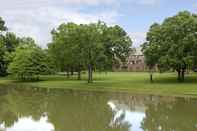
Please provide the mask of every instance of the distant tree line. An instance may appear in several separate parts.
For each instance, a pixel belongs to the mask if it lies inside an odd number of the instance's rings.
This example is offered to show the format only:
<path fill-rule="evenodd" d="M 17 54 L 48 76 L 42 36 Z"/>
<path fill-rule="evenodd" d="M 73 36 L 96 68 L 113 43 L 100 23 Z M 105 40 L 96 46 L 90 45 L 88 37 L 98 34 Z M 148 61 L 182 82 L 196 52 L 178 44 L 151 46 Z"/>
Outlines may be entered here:
<path fill-rule="evenodd" d="M 96 23 L 85 24 L 63 23 L 51 31 L 52 36 L 52 40 L 48 45 L 48 49 L 43 49 L 36 45 L 35 41 L 31 38 L 19 38 L 13 33 L 9 32 L 2 18 L 0 16 L 0 76 L 4 76 L 11 74 L 22 80 L 38 80 L 40 75 L 51 74 L 57 72 L 65 72 L 68 78 L 75 73 L 77 73 L 77 77 L 80 81 L 82 71 L 87 71 L 88 81 L 89 83 L 93 82 L 93 71 L 110 71 L 116 63 L 125 63 L 130 51 L 132 50 L 132 42 L 128 34 L 124 29 L 117 25 L 110 26 L 103 22 L 99 21 Z M 145 61 L 150 71 L 150 80 L 153 81 L 153 72 L 156 66 L 160 72 L 171 71 L 177 71 L 178 81 L 184 81 L 186 71 L 194 68 L 197 64 L 197 14 L 193 14 L 187 11 L 183 11 L 172 17 L 167 18 L 161 23 L 154 23 L 149 30 L 146 37 L 146 42 L 142 46 L 142 50 L 145 57 Z"/>
<path fill-rule="evenodd" d="M 113 26 L 107 26 L 104 22 L 100 22 L 87 24 L 63 23 L 57 28 L 52 30 L 52 42 L 48 44 L 48 49 L 42 49 L 36 45 L 35 41 L 31 38 L 21 38 L 17 37 L 14 33 L 9 33 L 6 26 L 4 22 L 1 17 L 0 26 L 0 51 L 0 76 L 4 76 L 10 74 L 15 76 L 21 80 L 38 80 L 40 75 L 53 73 L 58 72 L 66 72 L 68 77 L 76 72 L 77 72 L 79 81 L 81 78 L 81 72 L 87 70 L 88 74 L 88 81 L 90 84 L 93 80 L 93 71 L 107 71 L 112 70 L 114 63 L 121 62 L 125 62 L 128 55 L 131 49 L 132 42 L 130 38 L 124 29 L 117 25 Z"/>

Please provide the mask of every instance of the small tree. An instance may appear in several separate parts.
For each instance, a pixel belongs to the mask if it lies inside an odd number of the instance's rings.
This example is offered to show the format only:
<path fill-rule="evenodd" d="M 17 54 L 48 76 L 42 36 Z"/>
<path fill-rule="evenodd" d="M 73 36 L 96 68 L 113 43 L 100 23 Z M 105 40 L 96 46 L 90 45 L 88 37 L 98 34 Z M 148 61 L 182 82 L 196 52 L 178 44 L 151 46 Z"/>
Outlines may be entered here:
<path fill-rule="evenodd" d="M 20 80 L 39 80 L 39 75 L 42 75 L 49 74 L 53 73 L 53 69 L 49 58 L 46 53 L 42 49 L 38 47 L 33 43 L 24 43 L 16 49 L 16 51 L 14 55 L 13 62 L 11 62 L 8 68 L 8 72 L 13 75 L 17 77 Z M 26 39 L 29 40 L 31 40 L 31 42 L 34 42 L 30 39 Z"/>

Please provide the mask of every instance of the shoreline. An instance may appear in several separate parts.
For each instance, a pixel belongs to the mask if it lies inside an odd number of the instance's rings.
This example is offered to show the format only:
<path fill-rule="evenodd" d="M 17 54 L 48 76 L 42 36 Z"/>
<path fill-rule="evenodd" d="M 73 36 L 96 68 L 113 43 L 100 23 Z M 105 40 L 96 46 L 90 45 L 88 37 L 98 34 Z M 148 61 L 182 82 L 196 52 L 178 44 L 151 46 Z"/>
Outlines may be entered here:
<path fill-rule="evenodd" d="M 63 76 L 44 76 L 42 81 L 34 82 L 20 82 L 12 80 L 8 78 L 6 78 L 0 79 L 0 86 L 22 86 L 43 88 L 54 89 L 74 90 L 89 91 L 112 92 L 125 93 L 140 95 L 153 95 L 157 96 L 188 97 L 197 98 L 197 74 L 193 72 L 190 76 L 186 76 L 186 82 L 184 83 L 180 83 L 176 82 L 176 75 L 175 73 L 155 74 L 155 82 L 150 84 L 149 80 L 148 73 L 139 73 L 119 72 L 111 72 L 107 75 L 95 73 L 95 79 L 94 83 L 88 84 L 86 81 L 85 75 L 83 80 L 79 81 L 74 79 L 67 79 Z"/>

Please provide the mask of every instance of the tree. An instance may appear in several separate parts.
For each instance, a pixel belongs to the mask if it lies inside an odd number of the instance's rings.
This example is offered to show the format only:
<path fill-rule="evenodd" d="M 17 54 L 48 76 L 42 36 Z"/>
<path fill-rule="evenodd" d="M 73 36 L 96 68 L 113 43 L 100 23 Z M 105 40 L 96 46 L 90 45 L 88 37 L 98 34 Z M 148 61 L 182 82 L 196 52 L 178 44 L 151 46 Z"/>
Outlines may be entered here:
<path fill-rule="evenodd" d="M 49 52 L 51 56 L 55 62 L 57 67 L 59 71 L 66 71 L 67 73 L 68 78 L 70 73 L 71 72 L 78 71 L 78 79 L 81 79 L 81 71 L 83 67 L 83 60 L 82 53 L 81 49 L 82 49 L 81 39 L 81 35 L 80 30 L 81 32 L 80 26 L 73 23 L 68 23 L 66 24 L 61 24 L 57 29 L 52 31 L 52 36 L 53 40 L 52 42 L 48 44 Z"/>
<path fill-rule="evenodd" d="M 5 26 L 5 22 L 3 21 L 1 17 L 0 18 L 0 76 L 4 76 L 7 75 L 7 70 L 8 64 L 12 61 L 11 57 L 13 51 L 14 52 L 16 47 L 17 47 L 19 43 L 19 39 L 14 33 L 8 32 L 4 32 L 7 31 L 7 27 Z M 5 33 L 2 33 L 3 32 Z"/>
<path fill-rule="evenodd" d="M 4 43 L 3 42 L 3 38 L 4 37 L 0 36 L 0 76 L 4 76 L 6 73 L 6 66 L 4 65 L 6 65 L 4 60 L 5 50 Z"/>
<path fill-rule="evenodd" d="M 82 69 L 86 68 L 88 72 L 88 81 L 90 84 L 93 80 L 93 70 L 107 70 L 111 69 L 114 62 L 115 58 L 118 58 L 122 60 L 126 58 L 130 49 L 132 43 L 126 32 L 122 28 L 118 26 L 114 26 L 108 27 L 104 22 L 100 22 L 88 24 L 82 24 L 78 25 L 73 23 L 62 24 L 56 29 L 52 30 L 52 35 L 53 41 L 48 45 L 50 53 L 56 63 L 58 68 L 62 71 L 67 70 L 68 75 L 70 71 L 72 72 L 73 70 L 78 72 L 78 79 L 80 79 L 80 73 Z"/>
<path fill-rule="evenodd" d="M 0 16 L 0 33 L 2 31 L 6 31 L 7 29 L 6 25 L 5 27 L 5 22 Z"/>
<path fill-rule="evenodd" d="M 164 20 L 165 21 L 161 24 L 153 24 L 147 34 L 147 40 L 143 45 L 143 50 L 147 64 L 150 65 L 157 65 L 161 72 L 162 71 L 166 71 L 171 69 L 177 71 L 178 75 L 178 80 L 180 81 L 184 81 L 185 71 L 192 68 L 195 62 L 195 58 L 197 57 L 196 51 L 197 47 L 197 18 L 195 14 L 191 14 L 190 12 L 185 11 L 183 12 L 179 12 L 176 16 L 170 17 Z"/>
<path fill-rule="evenodd" d="M 83 47 L 82 52 L 83 50 L 83 58 L 85 59 L 85 63 L 84 63 L 87 68 L 88 72 L 88 83 L 92 83 L 93 81 L 93 71 L 95 68 L 97 63 L 98 66 L 97 60 L 103 55 L 104 55 L 104 47 L 102 41 L 100 40 L 101 34 L 102 33 L 99 29 L 97 24 L 93 23 L 92 24 L 86 25 L 81 25 L 83 30 L 83 34 L 82 36 L 83 42 L 82 40 Z"/>
<path fill-rule="evenodd" d="M 51 64 L 50 61 L 49 57 L 48 57 L 46 52 L 45 52 L 35 44 L 33 40 L 29 38 L 21 40 L 24 42 L 18 46 L 14 55 L 13 62 L 10 63 L 8 68 L 8 72 L 16 77 L 21 80 L 38 80 L 40 75 L 50 74 L 53 73 L 53 69 Z"/>
<path fill-rule="evenodd" d="M 160 58 L 160 53 L 158 49 L 159 48 L 159 44 L 157 44 L 157 41 L 155 41 L 153 36 L 157 36 L 159 34 L 160 28 L 158 24 L 157 23 L 153 24 L 150 28 L 150 30 L 148 34 L 147 35 L 147 41 L 151 41 L 151 43 L 147 42 L 145 42 L 142 46 L 142 50 L 145 56 L 145 62 L 149 69 L 150 75 L 150 81 L 153 82 L 153 72 L 158 62 L 159 56 Z"/>
<path fill-rule="evenodd" d="M 4 76 L 6 74 L 5 69 L 6 69 L 5 65 L 4 58 L 3 59 L 5 52 L 4 41 L 4 37 L 2 33 L 2 31 L 6 31 L 7 29 L 6 25 L 5 27 L 5 22 L 0 16 L 0 76 Z"/>
<path fill-rule="evenodd" d="M 19 44 L 19 40 L 20 41 L 18 37 L 13 33 L 9 32 L 5 33 L 5 35 L 1 35 L 0 38 L 1 39 L 0 42 L 0 51 L 1 49 L 0 58 L 1 56 L 0 65 L 0 76 L 4 76 L 7 75 L 7 69 L 8 65 L 12 60 L 13 56 L 12 58 L 12 55 L 16 48 Z"/>
<path fill-rule="evenodd" d="M 125 62 L 127 57 L 128 57 L 129 53 L 132 49 L 132 42 L 130 38 L 124 29 L 117 25 L 109 27 L 105 27 L 102 37 L 104 43 L 105 53 L 106 57 L 107 55 L 107 69 L 108 69 L 112 70 L 112 66 L 116 63 L 117 59 L 124 63 Z"/>

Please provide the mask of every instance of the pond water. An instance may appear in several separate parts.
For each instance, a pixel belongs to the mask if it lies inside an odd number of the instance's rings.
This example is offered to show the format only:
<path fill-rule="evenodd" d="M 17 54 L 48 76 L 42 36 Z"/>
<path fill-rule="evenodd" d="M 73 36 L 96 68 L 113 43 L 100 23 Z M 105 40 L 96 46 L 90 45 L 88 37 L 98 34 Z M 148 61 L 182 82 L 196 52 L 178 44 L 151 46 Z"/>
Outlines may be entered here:
<path fill-rule="evenodd" d="M 25 87 L 2 87 L 0 90 L 0 131 L 197 131 L 197 99 L 169 97 L 147 96 L 134 95 L 126 93 L 93 92 L 52 89 L 51 90 Z"/>

